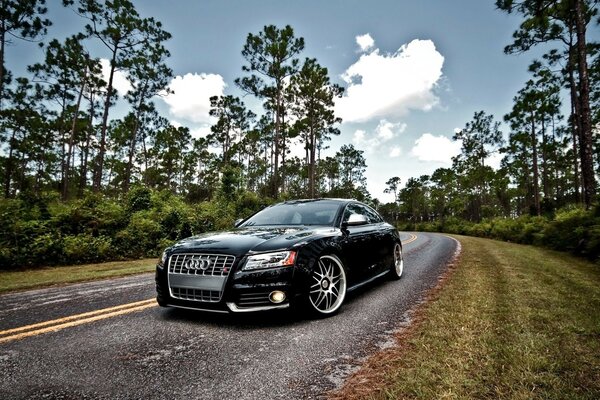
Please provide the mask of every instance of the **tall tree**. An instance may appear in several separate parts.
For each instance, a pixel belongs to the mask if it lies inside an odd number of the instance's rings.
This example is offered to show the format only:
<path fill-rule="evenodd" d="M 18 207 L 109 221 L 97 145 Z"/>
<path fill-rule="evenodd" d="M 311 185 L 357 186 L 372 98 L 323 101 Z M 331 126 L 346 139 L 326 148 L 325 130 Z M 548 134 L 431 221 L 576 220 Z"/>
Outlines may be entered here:
<path fill-rule="evenodd" d="M 339 85 L 331 84 L 327 68 L 321 67 L 316 60 L 307 58 L 298 74 L 294 75 L 291 80 L 290 91 L 293 98 L 292 107 L 293 113 L 297 119 L 295 123 L 295 130 L 302 136 L 307 154 L 308 174 L 308 196 L 314 198 L 316 194 L 316 161 L 317 149 L 322 142 L 330 139 L 331 135 L 339 135 L 339 130 L 335 128 L 335 124 L 341 123 L 341 118 L 336 118 L 333 111 L 334 97 L 342 96 L 343 90 Z"/>
<path fill-rule="evenodd" d="M 123 62 L 128 72 L 128 78 L 132 86 L 126 97 L 133 108 L 134 122 L 131 127 L 123 187 L 124 193 L 129 190 L 134 159 L 139 140 L 139 132 L 143 129 L 142 125 L 145 114 L 152 113 L 155 105 L 149 100 L 157 95 L 169 92 L 168 85 L 173 72 L 166 64 L 166 59 L 170 56 L 170 52 L 162 44 L 171 38 L 171 34 L 163 30 L 160 22 L 154 23 L 150 20 L 144 20 L 142 34 L 144 38 L 144 44 L 135 50 L 133 55 Z"/>
<path fill-rule="evenodd" d="M 590 106 L 590 85 L 587 58 L 588 54 L 586 33 L 588 24 L 597 11 L 598 3 L 594 0 L 497 0 L 496 4 L 498 8 L 509 13 L 516 12 L 524 16 L 524 20 L 518 30 L 513 35 L 515 41 L 504 50 L 508 53 L 513 53 L 527 51 L 538 44 L 559 41 L 569 47 L 566 60 L 572 73 L 571 94 L 576 114 L 579 140 L 579 148 L 583 186 L 583 196 L 587 209 L 591 206 L 596 194 L 596 183 L 594 170 L 592 121 Z M 575 83 L 574 74 L 577 70 L 578 82 Z M 573 44 L 573 32 L 576 40 Z M 577 67 L 571 68 L 575 62 Z"/>
<path fill-rule="evenodd" d="M 489 193 L 489 182 L 490 174 L 494 172 L 490 167 L 485 165 L 485 160 L 500 147 L 503 141 L 502 133 L 500 130 L 500 123 L 494 120 L 493 115 L 487 115 L 483 110 L 475 113 L 472 121 L 468 122 L 463 129 L 455 133 L 454 140 L 462 140 L 461 153 L 453 159 L 453 167 L 463 174 L 463 179 L 467 180 L 464 185 L 471 188 L 472 196 L 472 203 L 471 210 L 468 214 L 468 218 L 478 221 L 482 218 L 482 206 L 487 200 Z"/>
<path fill-rule="evenodd" d="M 76 35 L 68 38 L 62 43 L 55 39 L 48 44 L 44 62 L 30 66 L 28 70 L 33 74 L 34 82 L 40 82 L 45 88 L 45 97 L 58 107 L 57 125 L 57 137 L 62 148 L 61 175 L 61 191 L 62 199 L 66 200 L 68 193 L 70 168 L 75 140 L 76 127 L 82 100 L 87 85 L 95 83 L 100 77 L 101 70 L 99 59 L 92 59 L 81 42 L 83 35 Z"/>
<path fill-rule="evenodd" d="M 217 122 L 211 127 L 211 134 L 206 138 L 211 142 L 221 147 L 222 154 L 222 167 L 227 166 L 233 156 L 234 144 L 242 141 L 250 127 L 255 115 L 252 111 L 246 109 L 245 105 L 239 98 L 229 95 L 225 96 L 214 96 L 210 98 L 211 108 L 210 115 L 217 118 Z"/>
<path fill-rule="evenodd" d="M 343 145 L 336 154 L 335 157 L 339 164 L 341 180 L 342 184 L 355 184 L 362 185 L 366 184 L 366 179 L 364 175 L 367 165 L 364 156 L 364 152 L 355 148 L 352 144 L 348 145 Z"/>
<path fill-rule="evenodd" d="M 265 107 L 274 113 L 274 167 L 271 194 L 276 199 L 278 195 L 280 182 L 279 173 L 279 159 L 281 148 L 286 146 L 282 143 L 285 111 L 284 102 L 284 92 L 286 85 L 286 80 L 297 72 L 299 67 L 299 61 L 296 57 L 304 48 L 304 39 L 295 37 L 291 26 L 280 29 L 273 25 L 264 26 L 263 30 L 256 35 L 249 33 L 242 51 L 242 55 L 248 63 L 241 69 L 250 75 L 235 80 L 236 84 L 243 90 L 259 98 L 266 100 Z"/>
<path fill-rule="evenodd" d="M 3 101 L 5 100 L 4 89 L 5 84 L 8 80 L 8 74 L 5 66 L 6 56 L 6 44 L 11 42 L 11 38 L 28 41 L 34 41 L 39 37 L 46 34 L 47 27 L 51 25 L 50 20 L 43 18 L 47 11 L 45 4 L 45 0 L 0 0 L 0 111 L 3 107 Z"/>
<path fill-rule="evenodd" d="M 390 193 L 394 195 L 394 202 L 398 202 L 398 191 L 401 181 L 400 177 L 394 176 L 386 181 L 386 188 L 383 193 Z"/>
<path fill-rule="evenodd" d="M 40 103 L 41 96 L 39 87 L 36 88 L 27 78 L 18 78 L 16 87 L 12 95 L 11 102 L 11 107 L 1 111 L 0 140 L 7 143 L 7 155 L 4 161 L 4 196 L 8 198 L 14 193 L 13 186 L 17 172 L 21 175 L 20 182 L 24 181 L 29 148 L 28 148 L 29 136 L 37 131 L 36 125 L 41 119 L 40 113 L 36 112 L 36 104 Z"/>
<path fill-rule="evenodd" d="M 78 0 L 77 12 L 89 20 L 85 28 L 87 35 L 98 39 L 109 52 L 109 75 L 101 125 L 99 149 L 95 166 L 93 185 L 94 191 L 99 191 L 101 186 L 103 174 L 109 111 L 115 96 L 114 89 L 114 76 L 116 71 L 123 70 L 132 65 L 132 61 L 137 55 L 139 50 L 145 47 L 152 47 L 169 37 L 162 29 L 160 23 L 151 18 L 141 18 L 132 3 L 127 0 L 115 0 L 102 3 L 96 0 Z M 76 0 L 63 0 L 64 5 L 73 5 Z"/>

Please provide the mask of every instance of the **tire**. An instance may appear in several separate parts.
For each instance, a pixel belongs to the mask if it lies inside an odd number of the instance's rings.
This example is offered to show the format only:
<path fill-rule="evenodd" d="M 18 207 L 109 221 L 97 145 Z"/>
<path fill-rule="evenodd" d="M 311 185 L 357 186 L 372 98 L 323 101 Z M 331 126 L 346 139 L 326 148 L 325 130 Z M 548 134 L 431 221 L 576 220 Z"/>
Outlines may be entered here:
<path fill-rule="evenodd" d="M 402 247 L 400 243 L 395 243 L 393 250 L 393 259 L 392 264 L 390 267 L 390 275 L 392 279 L 396 280 L 400 279 L 403 273 L 403 258 Z"/>
<path fill-rule="evenodd" d="M 336 255 L 331 254 L 321 255 L 316 263 L 310 278 L 310 285 L 308 293 L 307 306 L 311 315 L 319 317 L 324 317 L 332 315 L 336 313 L 344 302 L 347 288 L 347 281 L 345 268 L 342 262 Z"/>

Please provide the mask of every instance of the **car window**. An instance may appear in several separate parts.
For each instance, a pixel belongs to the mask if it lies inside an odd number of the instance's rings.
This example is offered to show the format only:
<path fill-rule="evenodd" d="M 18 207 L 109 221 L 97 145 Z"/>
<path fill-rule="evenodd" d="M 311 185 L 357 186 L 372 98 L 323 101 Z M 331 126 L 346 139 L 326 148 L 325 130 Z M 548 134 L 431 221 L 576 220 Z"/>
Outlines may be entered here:
<path fill-rule="evenodd" d="M 369 224 L 378 223 L 382 222 L 381 217 L 373 210 L 369 207 L 364 205 L 355 203 L 351 203 L 345 209 L 343 218 L 343 222 L 347 222 L 351 214 L 358 214 L 362 215 L 366 217 Z"/>
<path fill-rule="evenodd" d="M 383 222 L 382 218 L 380 217 L 378 213 L 367 206 L 365 206 L 364 209 L 365 214 L 364 215 L 366 216 L 370 223 L 378 223 Z"/>
<path fill-rule="evenodd" d="M 346 206 L 343 217 L 343 222 L 347 222 L 351 214 L 359 214 L 364 215 L 362 210 L 359 204 L 353 203 L 352 203 Z"/>
<path fill-rule="evenodd" d="M 298 201 L 300 202 L 285 203 L 266 208 L 248 219 L 242 226 L 290 225 L 321 225 L 332 226 L 340 205 L 338 202 L 328 201 Z"/>

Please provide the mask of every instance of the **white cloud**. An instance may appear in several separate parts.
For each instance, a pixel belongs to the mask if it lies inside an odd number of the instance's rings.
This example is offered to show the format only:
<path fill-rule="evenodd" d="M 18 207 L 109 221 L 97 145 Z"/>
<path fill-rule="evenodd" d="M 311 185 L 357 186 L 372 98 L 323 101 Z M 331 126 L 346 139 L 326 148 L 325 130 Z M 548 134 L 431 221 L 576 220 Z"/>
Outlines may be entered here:
<path fill-rule="evenodd" d="M 495 152 L 485 159 L 485 165 L 489 166 L 496 170 L 498 170 L 500 167 L 501 162 L 503 158 L 503 154 L 502 154 L 498 152 Z"/>
<path fill-rule="evenodd" d="M 417 157 L 420 161 L 433 162 L 439 162 L 444 164 L 451 165 L 452 162 L 451 158 L 459 154 L 461 147 L 461 141 L 454 141 L 442 135 L 438 136 L 434 136 L 430 133 L 426 133 L 417 139 L 413 148 L 411 154 Z"/>
<path fill-rule="evenodd" d="M 368 134 L 365 130 L 359 129 L 354 132 L 352 142 L 358 147 L 365 150 L 366 152 L 371 153 L 382 149 L 389 142 L 400 135 L 406 128 L 406 124 L 402 123 L 392 123 L 384 119 L 380 121 L 372 134 Z M 395 157 L 396 155 L 391 156 Z"/>
<path fill-rule="evenodd" d="M 356 42 L 359 46 L 361 51 L 364 52 L 370 49 L 374 46 L 374 41 L 370 34 L 368 33 L 367 33 L 363 35 L 356 36 Z"/>
<path fill-rule="evenodd" d="M 190 129 L 190 133 L 192 137 L 197 139 L 199 138 L 203 138 L 207 136 L 211 133 L 210 126 L 211 125 L 206 124 L 205 125 L 201 125 L 201 126 Z"/>
<path fill-rule="evenodd" d="M 384 142 L 392 139 L 405 131 L 406 127 L 406 123 L 392 123 L 384 119 L 385 120 L 381 120 L 375 130 L 378 138 Z"/>
<path fill-rule="evenodd" d="M 132 87 L 127 78 L 127 75 L 121 71 L 115 70 L 113 77 L 113 88 L 121 95 L 125 95 Z M 107 82 L 109 81 L 110 69 L 110 61 L 107 59 L 100 59 L 101 64 L 103 79 Z"/>
<path fill-rule="evenodd" d="M 171 80 L 169 87 L 173 92 L 163 98 L 169 107 L 169 110 L 172 115 L 178 118 L 197 123 L 211 123 L 211 117 L 209 116 L 210 106 L 210 97 L 223 95 L 223 92 L 226 85 L 222 77 L 217 74 L 204 74 L 189 73 L 182 76 L 177 76 Z"/>
<path fill-rule="evenodd" d="M 402 150 L 400 146 L 395 146 L 391 148 L 389 155 L 391 158 L 395 158 L 399 157 L 402 153 Z"/>
<path fill-rule="evenodd" d="M 439 98 L 433 93 L 436 85 L 442 76 L 442 69 L 444 58 L 436 49 L 434 43 L 429 40 L 415 40 L 402 46 L 394 54 L 383 54 L 376 49 L 366 54 L 362 54 L 358 61 L 349 67 L 342 76 L 348 86 L 344 96 L 336 100 L 336 114 L 346 122 L 364 122 L 378 117 L 391 119 L 403 116 L 410 110 L 429 110 L 439 103 Z"/>

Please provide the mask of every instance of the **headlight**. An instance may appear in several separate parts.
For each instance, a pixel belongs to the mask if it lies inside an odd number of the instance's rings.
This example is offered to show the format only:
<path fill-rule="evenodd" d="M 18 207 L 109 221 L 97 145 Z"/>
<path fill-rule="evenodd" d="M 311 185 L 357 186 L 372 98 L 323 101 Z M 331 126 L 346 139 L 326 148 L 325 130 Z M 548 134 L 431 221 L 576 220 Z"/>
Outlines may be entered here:
<path fill-rule="evenodd" d="M 260 254 L 249 256 L 242 270 L 252 270 L 278 267 L 291 266 L 295 264 L 296 252 L 294 251 L 282 251 L 278 252 Z"/>
<path fill-rule="evenodd" d="M 160 259 L 160 265 L 164 266 L 166 263 L 168 257 L 167 256 L 167 252 L 165 249 L 165 252 L 164 250 Z"/>

